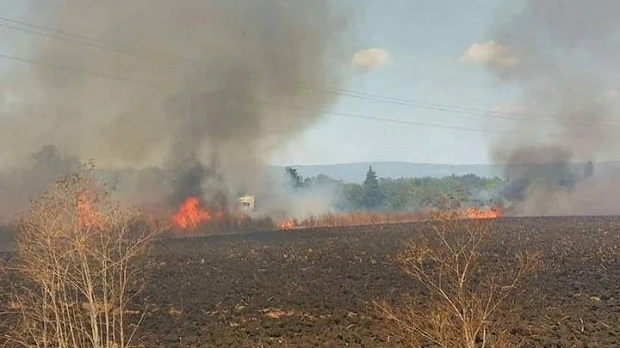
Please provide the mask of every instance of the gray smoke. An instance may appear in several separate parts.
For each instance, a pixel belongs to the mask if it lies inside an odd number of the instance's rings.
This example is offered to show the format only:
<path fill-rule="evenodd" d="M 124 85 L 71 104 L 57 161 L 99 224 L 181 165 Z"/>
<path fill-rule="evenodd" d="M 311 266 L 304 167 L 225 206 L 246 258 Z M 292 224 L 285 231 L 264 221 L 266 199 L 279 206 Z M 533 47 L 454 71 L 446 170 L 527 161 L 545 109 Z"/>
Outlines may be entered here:
<path fill-rule="evenodd" d="M 517 87 L 520 95 L 520 103 L 532 119 L 525 120 L 516 127 L 515 132 L 537 133 L 541 136 L 521 136 L 501 139 L 492 145 L 493 162 L 505 165 L 505 175 L 509 182 L 504 197 L 513 214 L 533 215 L 548 214 L 596 214 L 620 212 L 607 198 L 617 194 L 617 182 L 610 181 L 611 176 L 590 169 L 586 162 L 595 158 L 609 159 L 619 154 L 615 131 L 618 126 L 618 103 L 610 98 L 610 92 L 620 86 L 617 64 L 620 60 L 620 23 L 616 15 L 620 10 L 620 2 L 613 0 L 527 0 L 520 11 L 495 27 L 493 40 L 484 47 L 480 46 L 470 52 L 470 60 L 483 61 L 505 87 Z M 589 175 L 584 175 L 584 170 L 589 171 Z"/>
<path fill-rule="evenodd" d="M 56 178 L 68 174 L 77 169 L 80 162 L 76 157 L 64 156 L 57 151 L 55 147 L 48 145 L 42 147 L 40 150 L 27 157 L 19 166 L 11 168 L 0 173 L 0 193 L 3 197 L 0 200 L 0 221 L 5 221 L 11 219 L 13 214 L 17 212 L 17 208 L 23 208 L 25 204 L 29 201 L 29 197 L 33 197 L 50 188 Z"/>
<path fill-rule="evenodd" d="M 95 158 L 98 168 L 151 168 L 148 175 L 153 193 L 145 197 L 131 197 L 136 193 L 149 191 L 134 172 L 129 180 L 137 185 L 125 183 L 123 195 L 139 201 L 159 199 L 175 206 L 189 195 L 196 195 L 208 200 L 223 194 L 230 198 L 243 192 L 260 194 L 265 188 L 266 161 L 271 152 L 320 119 L 321 113 L 277 106 L 281 104 L 313 109 L 326 109 L 336 100 L 336 95 L 305 87 L 299 82 L 340 87 L 352 50 L 347 50 L 346 19 L 351 13 L 331 0 L 235 0 L 219 1 L 191 0 L 95 1 L 63 0 L 33 3 L 25 21 L 99 39 L 90 45 L 79 45 L 69 41 L 14 33 L 13 48 L 15 55 L 41 62 L 99 73 L 98 76 L 16 62 L 11 62 L 0 84 L 0 96 L 11 96 L 11 107 L 5 105 L 0 121 L 0 146 L 7 150 L 0 157 L 3 167 L 23 167 L 23 159 L 47 145 L 53 145 L 63 157 Z M 162 181 L 154 180 L 153 167 L 164 171 Z M 180 56 L 186 64 L 179 64 Z"/>

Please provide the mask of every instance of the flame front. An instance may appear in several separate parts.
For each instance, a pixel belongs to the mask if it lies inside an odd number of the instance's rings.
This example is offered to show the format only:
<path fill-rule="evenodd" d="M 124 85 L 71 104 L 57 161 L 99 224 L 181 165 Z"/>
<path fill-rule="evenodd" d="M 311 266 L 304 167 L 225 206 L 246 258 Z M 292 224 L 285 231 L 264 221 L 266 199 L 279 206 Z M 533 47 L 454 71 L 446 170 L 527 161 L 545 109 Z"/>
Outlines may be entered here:
<path fill-rule="evenodd" d="M 297 223 L 293 220 L 284 220 L 279 223 L 278 226 L 280 230 L 287 230 L 295 228 L 296 224 Z"/>
<path fill-rule="evenodd" d="M 198 197 L 188 197 L 180 207 L 177 213 L 172 216 L 172 221 L 174 225 L 182 229 L 194 229 L 203 223 L 211 220 L 212 216 L 211 212 L 207 209 L 200 208 L 200 202 Z"/>
<path fill-rule="evenodd" d="M 502 208 L 481 208 L 471 207 L 446 211 L 432 211 L 425 210 L 405 212 L 365 212 L 334 214 L 326 214 L 322 216 L 310 216 L 304 219 L 284 219 L 276 222 L 265 228 L 276 228 L 281 231 L 306 228 L 345 226 L 370 225 L 422 221 L 426 219 L 493 219 L 500 218 L 503 214 Z M 196 197 L 188 197 L 171 218 L 173 226 L 181 230 L 195 230 L 201 226 L 210 231 L 217 231 L 242 228 L 249 228 L 253 221 L 249 216 L 242 214 L 230 214 L 226 210 L 219 208 L 212 209 L 200 206 L 200 199 Z"/>
<path fill-rule="evenodd" d="M 468 208 L 463 212 L 464 217 L 468 219 L 493 219 L 498 218 L 502 216 L 502 210 L 498 208 L 493 208 L 489 210 L 478 209 L 476 208 Z"/>

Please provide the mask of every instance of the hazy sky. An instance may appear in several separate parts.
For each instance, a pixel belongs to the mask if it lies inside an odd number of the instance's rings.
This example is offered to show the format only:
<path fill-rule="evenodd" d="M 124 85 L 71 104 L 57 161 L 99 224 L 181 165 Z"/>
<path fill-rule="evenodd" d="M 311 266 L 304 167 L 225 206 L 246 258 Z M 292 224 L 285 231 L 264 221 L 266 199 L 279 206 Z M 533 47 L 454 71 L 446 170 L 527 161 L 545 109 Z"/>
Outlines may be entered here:
<path fill-rule="evenodd" d="M 491 24 L 510 13 L 508 6 L 518 6 L 519 0 L 340 0 L 356 6 L 357 49 L 370 51 L 354 60 L 358 64 L 371 66 L 354 75 L 344 88 L 348 90 L 423 103 L 441 104 L 453 107 L 492 110 L 508 110 L 511 106 L 511 92 L 495 82 L 483 67 L 461 62 L 460 58 L 473 43 L 489 41 Z M 489 163 L 487 149 L 490 141 L 502 134 L 440 128 L 392 122 L 381 122 L 340 115 L 326 114 L 322 120 L 275 153 L 272 158 L 273 164 L 317 164 L 371 161 L 400 161 L 434 163 Z M 508 131 L 513 128 L 514 120 L 504 119 L 400 105 L 342 96 L 333 108 L 332 112 L 453 127 Z M 0 12 L 2 16 L 27 20 L 23 15 L 25 0 L 0 0 Z M 0 46 L 2 53 L 13 53 L 9 46 Z M 5 30 L 0 27 L 0 39 Z M 0 60 L 0 66 L 6 64 Z"/>
<path fill-rule="evenodd" d="M 387 64 L 353 78 L 347 89 L 384 96 L 459 107 L 492 110 L 511 106 L 511 94 L 496 83 L 483 68 L 458 61 L 464 52 L 475 42 L 484 42 L 490 39 L 490 27 L 495 20 L 510 13 L 506 0 L 471 0 L 467 1 L 445 0 L 363 0 L 355 2 L 362 13 L 360 17 L 360 49 L 377 48 L 386 51 L 390 58 Z M 278 152 L 272 160 L 277 163 L 311 164 L 368 161 L 403 161 L 433 163 L 489 163 L 487 149 L 489 140 L 502 134 L 426 127 L 396 123 L 386 123 L 341 116 L 327 115 L 322 122 Z M 384 118 L 443 125 L 500 130 L 511 130 L 514 120 L 485 117 L 397 105 L 347 97 L 342 97 L 333 111 Z"/>

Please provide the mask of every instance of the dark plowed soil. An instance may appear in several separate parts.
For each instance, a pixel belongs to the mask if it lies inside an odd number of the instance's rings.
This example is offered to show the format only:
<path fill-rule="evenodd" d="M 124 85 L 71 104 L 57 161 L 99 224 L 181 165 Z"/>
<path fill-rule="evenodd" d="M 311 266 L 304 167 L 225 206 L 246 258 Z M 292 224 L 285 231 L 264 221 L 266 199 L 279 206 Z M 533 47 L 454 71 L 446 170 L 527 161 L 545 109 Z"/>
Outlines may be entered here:
<path fill-rule="evenodd" d="M 261 233 L 168 241 L 158 244 L 156 266 L 144 294 L 150 306 L 139 332 L 138 341 L 148 347 L 399 347 L 405 345 L 386 331 L 387 323 L 376 315 L 371 304 L 373 300 L 398 298 L 403 292 L 412 289 L 413 284 L 393 262 L 392 257 L 403 248 L 403 241 L 414 237 L 423 224 L 402 224 L 385 226 L 336 228 L 272 233 Z M 544 253 L 545 266 L 528 284 L 528 290 L 521 298 L 523 310 L 510 333 L 529 347 L 620 347 L 620 218 L 570 218 L 507 218 L 499 220 L 493 242 L 493 252 L 509 254 L 526 250 L 538 250 Z"/>
<path fill-rule="evenodd" d="M 147 293 L 153 307 L 143 324 L 141 341 L 149 347 L 181 347 L 216 346 L 220 347 L 273 346 L 304 347 L 356 347 L 403 346 L 384 329 L 386 324 L 372 311 L 372 300 L 396 298 L 413 284 L 393 263 L 392 258 L 403 246 L 404 240 L 415 237 L 420 223 L 389 226 L 338 228 L 192 239 L 164 243 L 158 251 L 158 265 Z M 546 266 L 529 285 L 520 322 L 511 332 L 531 347 L 620 347 L 620 218 L 521 218 L 500 220 L 493 248 L 508 254 L 522 250 L 539 250 L 544 252 Z"/>

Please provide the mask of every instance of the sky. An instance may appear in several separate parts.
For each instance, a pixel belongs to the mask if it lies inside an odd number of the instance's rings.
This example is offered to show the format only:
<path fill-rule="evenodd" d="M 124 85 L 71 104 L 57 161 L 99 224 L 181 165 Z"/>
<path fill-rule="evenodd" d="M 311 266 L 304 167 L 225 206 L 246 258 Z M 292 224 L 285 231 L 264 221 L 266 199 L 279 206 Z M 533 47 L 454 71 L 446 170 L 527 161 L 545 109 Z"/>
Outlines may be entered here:
<path fill-rule="evenodd" d="M 509 14 L 511 10 L 506 0 L 340 0 L 355 8 L 354 22 L 356 46 L 360 51 L 360 57 L 351 57 L 352 64 L 366 65 L 368 69 L 351 69 L 351 77 L 342 89 L 420 103 L 433 103 L 452 107 L 491 110 L 502 110 L 511 108 L 514 93 L 494 81 L 492 76 L 480 65 L 464 63 L 460 58 L 472 44 L 489 40 L 491 26 L 503 15 Z M 488 148 L 492 140 L 502 134 L 441 128 L 445 126 L 504 131 L 512 129 L 515 121 L 401 105 L 345 96 L 341 96 L 329 111 L 318 122 L 274 152 L 270 158 L 273 165 L 327 164 L 378 161 L 395 161 L 425 163 L 468 164 L 490 163 Z M 24 20 L 25 0 L 0 0 L 0 13 L 4 16 Z M 394 120 L 398 122 L 384 122 L 348 116 L 342 114 Z M 427 127 L 406 122 L 431 124 L 439 127 Z M 0 46 L 3 53 L 11 53 L 10 47 Z M 520 1 L 511 2 L 513 7 Z"/>
<path fill-rule="evenodd" d="M 465 64 L 459 59 L 471 44 L 490 40 L 490 28 L 496 19 L 511 12 L 504 0 L 475 0 L 465 1 L 443 0 L 364 0 L 355 2 L 361 15 L 357 24 L 360 50 L 375 48 L 385 51 L 389 58 L 385 64 L 352 78 L 346 89 L 390 97 L 459 107 L 490 110 L 501 110 L 511 106 L 513 93 L 498 85 L 484 68 L 476 65 Z M 471 164 L 490 162 L 487 150 L 489 142 L 499 134 L 428 127 L 398 123 L 387 123 L 327 114 L 322 121 L 273 155 L 273 162 L 279 164 L 315 164 L 378 161 L 399 161 L 425 163 Z M 512 128 L 513 120 L 491 118 L 397 105 L 347 97 L 343 97 L 333 106 L 333 111 L 383 118 L 478 129 L 507 130 Z"/>

